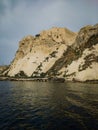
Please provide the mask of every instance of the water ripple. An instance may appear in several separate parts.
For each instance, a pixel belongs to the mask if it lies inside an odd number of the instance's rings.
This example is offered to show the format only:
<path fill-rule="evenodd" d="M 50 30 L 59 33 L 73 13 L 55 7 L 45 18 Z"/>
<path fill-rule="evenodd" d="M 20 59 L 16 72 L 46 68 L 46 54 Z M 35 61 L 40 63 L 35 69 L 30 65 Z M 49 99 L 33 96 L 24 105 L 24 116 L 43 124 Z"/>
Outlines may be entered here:
<path fill-rule="evenodd" d="M 98 128 L 98 85 L 96 84 L 92 84 L 70 83 L 50 83 L 24 82 L 9 82 L 5 81 L 7 82 L 0 82 L 0 130 L 53 130 L 97 130 Z"/>

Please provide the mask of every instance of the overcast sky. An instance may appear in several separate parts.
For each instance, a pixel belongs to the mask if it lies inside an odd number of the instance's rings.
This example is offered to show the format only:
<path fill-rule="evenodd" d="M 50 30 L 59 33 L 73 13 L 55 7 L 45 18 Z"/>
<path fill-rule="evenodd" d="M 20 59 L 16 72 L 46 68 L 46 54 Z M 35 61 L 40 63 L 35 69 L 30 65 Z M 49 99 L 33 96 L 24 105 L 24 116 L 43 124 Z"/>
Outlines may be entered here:
<path fill-rule="evenodd" d="M 98 0 L 0 0 L 0 65 L 9 64 L 12 60 L 14 57 L 15 53 L 18 48 L 18 42 L 25 36 L 30 35 L 34 35 L 38 33 L 40 33 L 40 31 L 49 29 L 50 28 L 55 26 L 60 27 L 66 27 L 73 31 L 79 31 L 80 28 L 86 25 L 92 25 L 98 23 Z"/>

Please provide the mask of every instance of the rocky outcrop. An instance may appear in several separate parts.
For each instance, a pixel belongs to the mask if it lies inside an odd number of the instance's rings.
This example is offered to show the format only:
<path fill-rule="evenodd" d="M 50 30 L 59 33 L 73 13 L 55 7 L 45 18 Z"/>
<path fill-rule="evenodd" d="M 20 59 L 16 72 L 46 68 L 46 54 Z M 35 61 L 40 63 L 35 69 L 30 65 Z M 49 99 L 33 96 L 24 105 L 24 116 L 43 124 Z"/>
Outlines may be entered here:
<path fill-rule="evenodd" d="M 91 26 L 87 26 L 81 29 L 78 34 L 75 41 L 72 46 L 68 48 L 64 55 L 66 56 L 64 57 L 63 55 L 63 59 L 66 61 L 63 63 L 63 67 L 59 70 L 60 76 L 62 76 L 66 78 L 66 80 L 86 81 L 89 80 L 98 80 L 98 23 L 97 25 Z"/>
<path fill-rule="evenodd" d="M 93 26 L 86 26 L 81 29 L 78 33 L 71 32 L 71 31 L 65 28 L 53 28 L 49 30 L 45 31 L 42 31 L 41 33 L 34 36 L 28 36 L 22 39 L 19 43 L 19 48 L 17 52 L 16 53 L 15 57 L 6 73 L 8 76 L 13 77 L 31 77 L 33 78 L 38 77 L 42 77 L 40 78 L 46 77 L 55 79 L 55 77 L 58 78 L 63 78 L 66 80 L 72 80 L 77 81 L 75 80 L 81 81 L 94 80 L 98 80 L 98 24 L 97 24 Z"/>
<path fill-rule="evenodd" d="M 73 42 L 76 37 L 76 34 L 65 28 L 52 28 L 52 29 L 45 31 L 43 31 L 39 34 L 33 37 L 34 36 L 28 36 L 22 39 L 19 43 L 19 48 L 13 61 L 9 69 L 8 74 L 10 76 L 21 76 L 20 73 L 20 72 L 24 72 L 24 76 L 25 75 L 29 77 L 38 77 L 42 76 L 43 77 L 46 73 L 54 64 L 62 55 L 69 45 L 72 45 Z"/>
<path fill-rule="evenodd" d="M 0 66 L 0 77 L 6 74 L 3 74 L 8 70 L 9 66 L 7 65 L 3 66 Z"/>

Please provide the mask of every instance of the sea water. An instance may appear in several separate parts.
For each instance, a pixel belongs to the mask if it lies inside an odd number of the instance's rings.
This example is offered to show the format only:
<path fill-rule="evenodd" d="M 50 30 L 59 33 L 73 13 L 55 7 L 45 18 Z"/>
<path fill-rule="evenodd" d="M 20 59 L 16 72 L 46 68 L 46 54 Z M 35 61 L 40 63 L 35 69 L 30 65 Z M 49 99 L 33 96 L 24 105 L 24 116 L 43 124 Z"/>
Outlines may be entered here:
<path fill-rule="evenodd" d="M 62 83 L 43 82 L 21 81 L 0 81 L 0 130 L 98 130 L 98 84 L 74 83 L 66 83 L 68 82 Z"/>

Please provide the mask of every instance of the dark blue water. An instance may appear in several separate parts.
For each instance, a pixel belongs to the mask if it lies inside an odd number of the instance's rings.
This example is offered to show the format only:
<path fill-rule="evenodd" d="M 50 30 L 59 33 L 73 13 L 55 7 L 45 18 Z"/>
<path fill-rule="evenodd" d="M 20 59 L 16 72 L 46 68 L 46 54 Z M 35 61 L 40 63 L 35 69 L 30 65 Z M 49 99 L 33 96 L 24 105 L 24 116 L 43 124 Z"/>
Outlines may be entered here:
<path fill-rule="evenodd" d="M 73 83 L 59 83 L 37 82 L 23 82 L 19 82 L 1 81 L 0 84 L 0 130 L 98 130 L 98 84 L 93 84 Z"/>

